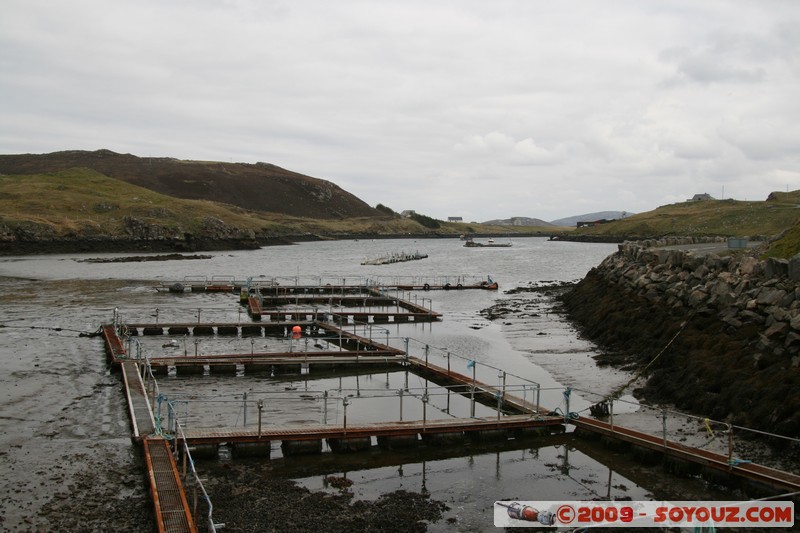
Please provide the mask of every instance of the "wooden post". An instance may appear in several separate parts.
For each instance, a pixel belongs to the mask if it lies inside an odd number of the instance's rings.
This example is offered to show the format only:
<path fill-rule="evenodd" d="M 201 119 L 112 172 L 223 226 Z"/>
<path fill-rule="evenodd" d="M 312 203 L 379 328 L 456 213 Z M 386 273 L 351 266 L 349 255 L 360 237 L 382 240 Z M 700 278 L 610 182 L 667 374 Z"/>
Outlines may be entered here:
<path fill-rule="evenodd" d="M 731 423 L 727 424 L 728 428 L 728 459 L 729 469 L 733 469 L 733 452 L 734 448 L 733 439 L 733 429 Z"/>
<path fill-rule="evenodd" d="M 474 418 L 475 416 L 475 393 L 476 371 L 476 363 L 473 359 L 472 372 L 472 380 L 470 396 L 471 400 L 471 417 Z"/>
<path fill-rule="evenodd" d="M 614 401 L 612 397 L 610 400 L 610 430 L 613 434 L 614 428 L 614 418 L 613 407 Z"/>
<path fill-rule="evenodd" d="M 427 392 L 423 395 L 422 399 L 423 405 L 423 433 L 426 429 L 426 417 L 428 398 Z"/>
<path fill-rule="evenodd" d="M 346 397 L 345 396 L 342 400 L 343 406 L 343 432 L 346 437 L 347 425 L 347 409 L 348 401 Z"/>
<path fill-rule="evenodd" d="M 262 426 L 262 418 L 263 406 L 264 404 L 263 399 L 259 399 L 257 404 L 258 408 L 258 436 L 259 440 L 261 438 Z M 326 393 L 327 395 L 327 390 Z"/>

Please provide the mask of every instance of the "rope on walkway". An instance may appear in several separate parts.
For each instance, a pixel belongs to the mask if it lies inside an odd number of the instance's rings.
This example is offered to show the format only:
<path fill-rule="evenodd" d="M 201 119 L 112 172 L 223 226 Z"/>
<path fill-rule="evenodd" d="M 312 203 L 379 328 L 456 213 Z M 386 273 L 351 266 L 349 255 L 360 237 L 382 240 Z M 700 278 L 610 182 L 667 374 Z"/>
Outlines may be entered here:
<path fill-rule="evenodd" d="M 675 334 L 656 356 L 632 378 L 625 384 L 609 395 L 606 399 L 616 399 L 621 395 L 623 391 L 640 378 L 659 358 L 669 347 L 683 330 L 684 330 L 689 321 L 692 317 L 691 316 L 682 323 L 679 329 Z"/>
<path fill-rule="evenodd" d="M 550 412 L 549 411 L 548 416 L 553 416 L 558 415 L 570 420 L 575 420 L 580 418 L 580 414 L 577 412 L 566 412 L 560 408 L 562 405 L 567 409 L 572 390 L 571 387 L 566 387 L 562 393 L 564 399 L 560 405 Z"/>
<path fill-rule="evenodd" d="M 153 413 L 155 429 L 153 435 L 162 437 L 166 440 L 172 440 L 173 436 L 168 433 L 164 431 L 162 424 L 161 408 L 162 402 L 166 401 L 169 406 L 169 401 L 165 395 L 159 393 L 157 397 L 158 408 L 156 412 Z"/>
<path fill-rule="evenodd" d="M 80 337 L 91 337 L 100 336 L 102 333 L 102 327 L 97 330 L 93 332 L 88 332 L 80 330 L 59 327 L 37 326 L 17 326 L 4 324 L 0 324 L 0 328 L 30 329 L 35 329 L 55 331 L 57 332 L 66 331 L 78 333 Z"/>

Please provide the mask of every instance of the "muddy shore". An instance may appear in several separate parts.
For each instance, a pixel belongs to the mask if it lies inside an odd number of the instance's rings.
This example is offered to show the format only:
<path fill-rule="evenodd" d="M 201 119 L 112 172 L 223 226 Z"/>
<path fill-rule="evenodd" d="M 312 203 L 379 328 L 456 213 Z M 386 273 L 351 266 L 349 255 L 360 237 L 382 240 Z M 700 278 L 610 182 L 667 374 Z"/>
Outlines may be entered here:
<path fill-rule="evenodd" d="M 119 376 L 109 373 L 101 356 L 102 344 L 98 339 L 79 337 L 75 329 L 91 330 L 107 316 L 104 311 L 78 318 L 76 310 L 107 303 L 78 283 L 74 288 L 67 282 L 47 286 L 51 291 L 35 292 L 27 281 L 7 282 L 7 303 L 24 298 L 37 313 L 47 308 L 53 293 L 68 297 L 69 306 L 57 316 L 73 316 L 55 336 L 45 334 L 53 316 L 12 328 L 18 315 L 5 317 L 7 339 L 13 335 L 36 347 L 11 360 L 6 390 L 29 387 L 30 407 L 24 402 L 15 403 L 15 416 L 33 420 L 35 438 L 31 438 L 17 421 L 7 421 L 3 438 L 11 444 L 2 456 L 5 471 L 13 475 L 16 485 L 5 485 L 6 511 L 14 505 L 29 515 L 22 524 L 0 517 L 0 528 L 15 531 L 154 531 L 152 508 L 138 448 L 131 446 L 125 418 L 126 407 L 119 393 Z M 271 475 L 269 461 L 259 465 L 217 465 L 221 472 L 209 485 L 215 507 L 215 521 L 226 523 L 225 531 L 425 531 L 428 523 L 442 524 L 446 504 L 419 493 L 394 491 L 375 501 L 355 500 L 344 485 L 337 493 L 308 490 L 289 480 Z M 496 321 L 534 312 L 522 310 L 521 304 L 500 300 L 496 309 L 481 314 Z M 59 451 L 64 442 L 80 444 L 80 452 Z M 74 376 L 75 383 L 65 381 L 56 371 Z M 560 289 L 542 289 L 548 297 L 554 297 Z M 53 375 L 40 371 L 46 363 L 52 365 Z M 272 481 L 267 485 L 257 483 L 266 476 Z M 38 398 L 53 398 L 43 407 Z M 459 524 L 453 524 L 450 530 L 460 531 Z M 519 294 L 533 291 L 527 288 L 518 290 Z M 518 493 L 522 500 L 529 493 Z M 125 283 L 113 289 L 125 289 Z"/>
<path fill-rule="evenodd" d="M 339 489 L 337 493 L 313 492 L 294 483 L 271 474 L 271 464 L 267 461 L 228 463 L 214 468 L 214 477 L 208 488 L 214 493 L 215 520 L 224 523 L 226 532 L 293 532 L 346 533 L 359 531 L 384 532 L 423 532 L 427 530 L 426 522 L 437 522 L 447 506 L 423 494 L 404 491 L 397 491 L 383 495 L 374 501 L 353 501 L 353 495 L 348 489 L 350 481 L 345 478 L 329 478 L 328 483 Z"/>

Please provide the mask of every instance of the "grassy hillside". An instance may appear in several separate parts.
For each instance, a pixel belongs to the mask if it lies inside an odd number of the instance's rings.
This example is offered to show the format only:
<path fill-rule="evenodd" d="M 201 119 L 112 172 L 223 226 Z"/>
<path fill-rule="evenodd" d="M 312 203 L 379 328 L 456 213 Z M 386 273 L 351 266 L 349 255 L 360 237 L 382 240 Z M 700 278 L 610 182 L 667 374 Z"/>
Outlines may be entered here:
<path fill-rule="evenodd" d="M 269 239 L 307 235 L 325 238 L 346 238 L 360 235 L 389 236 L 413 235 L 448 236 L 471 234 L 477 237 L 567 233 L 581 237 L 619 240 L 668 236 L 712 236 L 759 237 L 770 241 L 768 257 L 791 257 L 800 251 L 800 191 L 773 193 L 764 201 L 717 200 L 672 204 L 595 227 L 574 228 L 495 226 L 483 224 L 449 223 L 420 215 L 415 219 L 401 218 L 389 209 L 375 209 L 379 216 L 332 218 L 316 218 L 271 212 L 248 210 L 238 206 L 205 200 L 183 199 L 165 195 L 86 168 L 75 168 L 58 172 L 20 175 L 0 175 L 0 242 L 11 252 L 7 245 L 17 242 L 94 239 L 132 239 L 138 242 L 180 240 L 190 237 L 209 240 L 239 239 L 263 242 Z"/>
<path fill-rule="evenodd" d="M 186 232 L 201 232 L 203 218 L 215 217 L 225 220 L 228 224 L 246 229 L 260 229 L 258 221 L 240 209 L 231 208 L 210 202 L 181 200 L 165 196 L 146 189 L 119 181 L 87 169 L 73 169 L 52 174 L 40 174 L 17 176 L 0 176 L 0 208 L 3 223 L 12 229 L 27 224 L 35 224 L 51 228 L 54 235 L 61 236 L 72 234 L 105 234 L 116 236 L 124 234 L 123 218 L 131 217 Z"/>
<path fill-rule="evenodd" d="M 631 238 L 645 238 L 659 236 L 684 235 L 753 236 L 770 236 L 778 234 L 795 223 L 800 217 L 798 206 L 800 199 L 800 191 L 791 193 L 773 193 L 767 201 L 716 200 L 678 203 L 660 207 L 652 211 L 634 215 L 624 219 L 597 226 L 577 229 L 575 234 L 588 235 L 619 235 Z"/>
<path fill-rule="evenodd" d="M 250 236 L 257 238 L 309 234 L 333 236 L 358 234 L 393 235 L 416 234 L 508 233 L 510 228 L 438 222 L 439 228 L 427 228 L 415 221 L 390 215 L 348 218 L 343 220 L 317 219 L 290 216 L 282 214 L 250 211 L 235 206 L 202 200 L 185 200 L 168 196 L 109 177 L 89 169 L 71 169 L 57 173 L 8 176 L 0 176 L 0 231 L 7 241 L 12 235 L 44 236 L 48 238 L 111 237 L 131 237 L 132 227 L 154 227 L 161 235 L 182 237 L 186 233 L 201 237 L 213 237 L 223 230 L 232 237 Z"/>
<path fill-rule="evenodd" d="M 190 161 L 171 158 L 143 158 L 128 154 L 119 154 L 109 150 L 85 151 L 73 150 L 41 154 L 0 155 L 0 174 L 23 175 L 55 173 L 74 168 L 86 168 L 116 179 L 176 198 L 221 202 L 252 211 L 272 212 L 290 216 L 323 219 L 341 219 L 357 217 L 381 217 L 380 213 L 352 194 L 328 181 L 293 172 L 267 163 L 248 164 L 207 161 Z"/>
<path fill-rule="evenodd" d="M 765 257 L 788 258 L 800 252 L 800 191 L 772 192 L 765 201 L 716 200 L 678 203 L 660 207 L 652 211 L 639 214 L 598 226 L 576 229 L 574 234 L 632 239 L 668 236 L 711 236 L 759 238 L 769 242 Z"/>

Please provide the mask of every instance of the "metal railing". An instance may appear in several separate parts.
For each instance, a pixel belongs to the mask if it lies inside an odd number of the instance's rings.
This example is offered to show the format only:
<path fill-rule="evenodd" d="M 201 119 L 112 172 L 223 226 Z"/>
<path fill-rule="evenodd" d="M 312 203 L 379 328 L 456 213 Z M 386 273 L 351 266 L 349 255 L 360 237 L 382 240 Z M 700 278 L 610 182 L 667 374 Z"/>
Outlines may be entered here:
<path fill-rule="evenodd" d="M 224 526 L 224 524 L 215 524 L 213 518 L 213 505 L 196 469 L 194 461 L 191 455 L 183 428 L 176 414 L 174 406 L 161 392 L 158 382 L 153 372 L 149 357 L 137 338 L 132 340 L 136 347 L 135 359 L 139 364 L 145 391 L 151 393 L 150 409 L 157 404 L 157 409 L 153 413 L 155 429 L 154 434 L 161 436 L 173 443 L 172 450 L 173 457 L 177 459 L 182 458 L 182 481 L 192 487 L 194 497 L 192 509 L 195 523 L 197 523 L 198 489 L 208 508 L 205 522 L 209 532 L 216 533 L 218 527 Z M 164 402 L 167 406 L 168 421 L 165 428 L 160 408 Z M 182 457 L 179 453 L 179 440 L 181 444 Z"/>

